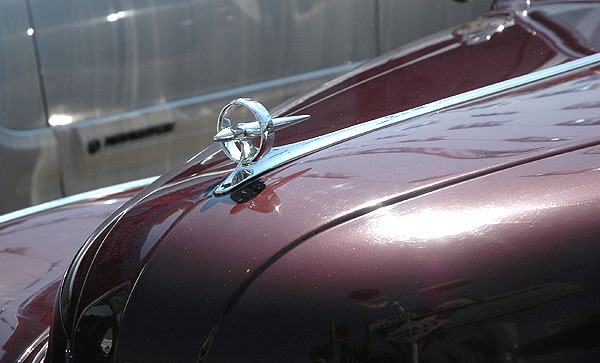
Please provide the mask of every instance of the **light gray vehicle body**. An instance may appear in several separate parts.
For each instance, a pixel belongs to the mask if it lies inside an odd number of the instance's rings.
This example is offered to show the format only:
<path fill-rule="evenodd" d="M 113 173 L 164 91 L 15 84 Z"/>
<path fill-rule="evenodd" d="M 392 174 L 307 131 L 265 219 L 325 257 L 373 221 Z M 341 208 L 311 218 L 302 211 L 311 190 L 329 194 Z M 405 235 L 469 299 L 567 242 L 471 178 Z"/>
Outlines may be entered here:
<path fill-rule="evenodd" d="M 392 0 L 222 0 L 218 1 L 158 0 L 101 1 L 97 0 L 5 0 L 0 3 L 0 179 L 1 213 L 103 186 L 163 173 L 203 148 L 215 131 L 215 116 L 223 104 L 240 95 L 258 99 L 269 108 L 293 95 L 317 85 L 363 60 L 380 54 L 424 35 L 475 17 L 489 8 L 486 0 L 462 5 L 449 0 L 433 0 L 421 2 L 400 2 Z"/>

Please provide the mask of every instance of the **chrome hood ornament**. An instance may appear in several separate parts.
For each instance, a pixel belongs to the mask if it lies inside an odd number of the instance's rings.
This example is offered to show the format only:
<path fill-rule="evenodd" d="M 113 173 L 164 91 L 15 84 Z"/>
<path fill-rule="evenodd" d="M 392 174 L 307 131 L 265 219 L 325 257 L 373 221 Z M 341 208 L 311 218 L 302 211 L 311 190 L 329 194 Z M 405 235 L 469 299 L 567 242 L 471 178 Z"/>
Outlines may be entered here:
<path fill-rule="evenodd" d="M 272 118 L 264 106 L 258 102 L 247 98 L 237 98 L 225 106 L 218 117 L 217 132 L 213 139 L 219 142 L 225 154 L 232 160 L 237 163 L 237 167 L 214 191 L 217 195 L 226 193 L 246 181 L 253 176 L 258 176 L 255 163 L 270 151 L 273 146 L 275 129 L 283 126 L 287 126 L 308 119 L 310 115 L 304 115 L 276 118 Z M 232 112 L 238 107 L 243 107 L 249 110 L 254 117 L 255 121 L 233 124 L 232 119 Z"/>

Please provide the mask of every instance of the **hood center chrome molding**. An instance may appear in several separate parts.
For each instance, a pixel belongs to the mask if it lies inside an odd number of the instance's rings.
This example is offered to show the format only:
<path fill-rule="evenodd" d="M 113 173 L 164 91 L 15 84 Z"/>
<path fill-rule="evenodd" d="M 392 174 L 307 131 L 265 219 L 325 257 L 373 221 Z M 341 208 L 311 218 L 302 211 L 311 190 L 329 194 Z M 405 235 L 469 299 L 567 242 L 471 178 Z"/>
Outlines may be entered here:
<path fill-rule="evenodd" d="M 370 132 L 417 117 L 505 91 L 591 65 L 600 62 L 600 52 L 592 55 L 525 75 L 453 96 L 411 109 L 369 121 L 311 139 L 277 147 L 272 147 L 275 128 L 279 125 L 295 123 L 310 118 L 306 115 L 272 119 L 266 109 L 259 103 L 246 98 L 239 98 L 226 105 L 220 115 L 214 140 L 220 142 L 225 154 L 238 164 L 232 173 L 214 189 L 214 195 L 222 195 L 256 178 L 277 167 L 317 151 Z M 242 106 L 248 108 L 257 119 L 253 122 L 232 126 L 228 116 L 232 107 Z M 252 137 L 259 140 L 251 141 Z"/>

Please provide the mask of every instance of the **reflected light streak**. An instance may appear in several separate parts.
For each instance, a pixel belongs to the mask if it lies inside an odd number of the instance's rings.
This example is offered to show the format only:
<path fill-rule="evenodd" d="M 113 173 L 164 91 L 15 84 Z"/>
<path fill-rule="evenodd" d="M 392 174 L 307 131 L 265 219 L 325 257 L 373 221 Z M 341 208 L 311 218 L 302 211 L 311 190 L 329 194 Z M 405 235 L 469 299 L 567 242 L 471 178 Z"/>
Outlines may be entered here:
<path fill-rule="evenodd" d="M 120 11 L 118 12 L 109 14 L 106 18 L 108 22 L 114 22 L 125 17 L 127 14 L 127 12 L 125 11 Z"/>
<path fill-rule="evenodd" d="M 53 114 L 55 115 L 51 115 L 48 121 L 49 125 L 52 126 L 62 126 L 70 124 L 73 122 L 73 117 L 69 115 L 61 114 Z"/>
<path fill-rule="evenodd" d="M 523 216 L 530 212 L 559 207 L 555 204 L 533 203 L 528 206 L 511 207 L 505 206 L 490 206 L 483 208 L 478 208 L 462 210 L 454 210 L 432 209 L 419 211 L 411 214 L 397 215 L 382 210 L 380 215 L 371 222 L 371 228 L 374 233 L 382 237 L 381 239 L 375 239 L 380 243 L 410 242 L 432 240 L 459 235 L 465 233 L 475 233 L 487 226 L 501 223 L 513 215 Z"/>
<path fill-rule="evenodd" d="M 509 208 L 501 207 L 490 207 L 492 208 L 465 210 L 452 210 L 448 211 L 440 210 L 426 210 L 411 214 L 400 216 L 384 215 L 376 220 L 376 229 L 377 233 L 397 240 L 424 240 L 437 239 L 448 236 L 452 236 L 468 232 L 475 231 L 486 225 L 499 223 L 502 218 L 512 213 Z"/>

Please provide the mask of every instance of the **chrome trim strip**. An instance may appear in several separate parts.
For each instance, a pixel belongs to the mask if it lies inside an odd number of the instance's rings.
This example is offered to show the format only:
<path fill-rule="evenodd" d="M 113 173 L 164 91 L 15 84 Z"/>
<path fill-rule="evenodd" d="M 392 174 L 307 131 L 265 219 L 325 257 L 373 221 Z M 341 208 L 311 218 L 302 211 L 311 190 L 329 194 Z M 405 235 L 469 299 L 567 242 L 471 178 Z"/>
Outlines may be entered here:
<path fill-rule="evenodd" d="M 159 176 L 155 176 L 105 187 L 86 192 L 81 193 L 66 197 L 47 202 L 19 210 L 5 214 L 0 216 L 0 224 L 19 218 L 47 210 L 67 205 L 68 204 L 91 199 L 98 199 L 108 195 L 122 192 L 127 190 L 144 187 L 156 180 Z"/>
<path fill-rule="evenodd" d="M 39 358 L 42 358 L 42 353 L 44 357 L 47 350 L 50 327 L 48 327 L 27 347 L 21 355 L 17 358 L 16 363 L 22 363 L 26 361 L 34 350 L 41 344 L 44 344 L 40 350 L 36 355 L 32 361 L 33 363 L 41 362 Z"/>
<path fill-rule="evenodd" d="M 45 359 L 46 357 L 49 345 L 49 343 L 48 341 L 44 343 L 44 344 L 40 350 L 35 356 L 32 361 L 32 363 L 45 363 Z"/>
<path fill-rule="evenodd" d="M 321 136 L 291 144 L 273 148 L 260 159 L 248 165 L 238 165 L 229 177 L 224 180 L 214 191 L 215 195 L 222 195 L 243 184 L 277 167 L 306 155 L 367 133 L 413 118 L 495 94 L 574 70 L 600 62 L 600 52 L 596 54 L 504 81 L 450 97 L 408 110 L 369 121 Z"/>

